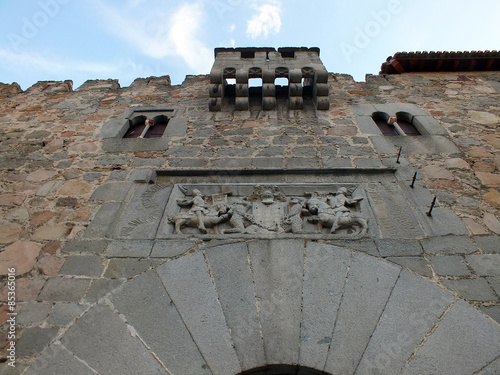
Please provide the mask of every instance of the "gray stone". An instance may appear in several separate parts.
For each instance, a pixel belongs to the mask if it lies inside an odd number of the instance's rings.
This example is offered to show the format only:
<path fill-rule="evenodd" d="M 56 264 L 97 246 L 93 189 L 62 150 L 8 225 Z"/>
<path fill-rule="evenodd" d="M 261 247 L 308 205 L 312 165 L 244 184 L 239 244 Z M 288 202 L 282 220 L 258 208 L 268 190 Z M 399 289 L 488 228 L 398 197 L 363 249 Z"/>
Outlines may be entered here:
<path fill-rule="evenodd" d="M 456 277 L 463 276 L 467 276 L 471 275 L 471 273 L 465 262 L 464 258 L 460 256 L 450 255 L 452 256 L 434 256 L 430 258 L 431 265 L 437 275 L 444 276 L 452 276 Z"/>
<path fill-rule="evenodd" d="M 284 165 L 284 159 L 280 158 L 267 157 L 265 158 L 259 157 L 251 159 L 255 168 L 264 169 L 282 169 Z"/>
<path fill-rule="evenodd" d="M 100 374 L 167 374 L 165 370 L 149 351 L 145 347 L 138 338 L 132 337 L 125 323 L 109 307 L 102 305 L 97 305 L 84 314 L 76 323 L 67 330 L 61 341 L 63 346 L 72 352 L 79 358 L 85 362 Z"/>
<path fill-rule="evenodd" d="M 426 259 L 422 257 L 388 257 L 385 259 L 401 266 L 405 267 L 418 274 L 424 276 L 431 278 L 433 276 L 432 271 Z"/>
<path fill-rule="evenodd" d="M 86 307 L 76 303 L 71 303 L 59 302 L 54 305 L 52 312 L 47 320 L 47 325 L 65 326 L 72 322 L 76 318 L 82 314 L 86 309 Z"/>
<path fill-rule="evenodd" d="M 461 219 L 450 209 L 441 207 L 435 207 L 432 211 L 432 216 L 427 215 L 432 201 L 430 201 L 427 207 L 420 207 L 420 210 L 415 212 L 419 215 L 419 220 L 428 236 L 466 235 L 469 235 L 469 231 Z"/>
<path fill-rule="evenodd" d="M 495 375 L 500 374 L 500 357 L 497 359 L 477 373 L 474 375 Z"/>
<path fill-rule="evenodd" d="M 130 173 L 129 180 L 130 181 L 141 183 L 149 183 L 154 173 L 151 169 L 147 168 L 142 168 L 138 169 L 135 169 Z"/>
<path fill-rule="evenodd" d="M 496 235 L 493 235 L 489 236 L 478 236 L 474 237 L 474 240 L 481 249 L 482 250 L 486 253 L 500 253 L 500 236 Z"/>
<path fill-rule="evenodd" d="M 248 169 L 251 163 L 251 159 L 247 158 L 219 158 L 221 159 L 216 159 L 212 160 L 212 165 L 214 168 L 221 169 Z"/>
<path fill-rule="evenodd" d="M 392 256 L 410 256 L 421 255 L 423 252 L 422 248 L 420 244 L 417 240 L 393 239 L 375 239 L 375 242 L 377 245 L 378 250 L 381 256 L 385 257 Z"/>
<path fill-rule="evenodd" d="M 321 159 L 324 167 L 327 168 L 352 168 L 353 164 L 351 159 L 346 157 L 340 158 L 335 157 L 333 158 L 323 158 Z"/>
<path fill-rule="evenodd" d="M 280 146 L 270 146 L 261 150 L 258 154 L 259 157 L 279 157 L 284 155 L 284 148 Z"/>
<path fill-rule="evenodd" d="M 170 158 L 168 161 L 169 166 L 175 168 L 201 168 L 206 167 L 208 163 L 208 159 L 196 158 Z"/>
<path fill-rule="evenodd" d="M 476 273 L 480 276 L 500 276 L 500 254 L 480 254 L 478 255 L 470 255 L 466 257 L 467 262 L 468 262 Z"/>
<path fill-rule="evenodd" d="M 195 344 L 180 315 L 165 289 L 160 279 L 155 271 L 149 271 L 126 283 L 122 289 L 111 296 L 110 299 L 117 311 L 125 316 L 128 323 L 132 325 L 141 337 L 173 374 L 211 374 L 203 358 Z"/>
<path fill-rule="evenodd" d="M 87 173 L 83 175 L 83 180 L 86 181 L 95 181 L 99 180 L 102 175 L 101 173 L 97 172 L 90 172 L 92 173 Z"/>
<path fill-rule="evenodd" d="M 487 280 L 492 287 L 499 296 L 500 296 L 500 277 L 496 276 L 498 277 L 487 277 Z"/>
<path fill-rule="evenodd" d="M 356 375 L 381 374 L 387 375 L 399 373 L 414 350 L 423 340 L 427 332 L 431 330 L 439 318 L 454 300 L 454 296 L 450 293 L 435 285 L 403 269 L 381 317 L 360 362 L 356 371 Z"/>
<path fill-rule="evenodd" d="M 240 372 L 241 368 L 237 357 L 218 297 L 207 268 L 204 257 L 201 252 L 187 255 L 158 267 L 157 271 L 161 278 L 169 295 L 179 311 L 182 318 L 211 370 L 215 374 L 232 374 Z"/>
<path fill-rule="evenodd" d="M 117 279 L 124 278 L 129 279 L 135 277 L 135 276 L 144 272 L 150 268 L 152 264 L 152 260 L 148 259 L 113 258 L 109 262 L 108 266 L 104 275 L 104 277 L 113 279 Z"/>
<path fill-rule="evenodd" d="M 498 325 L 486 318 L 477 310 L 465 302 L 457 301 L 444 317 L 433 334 L 429 336 L 414 358 L 410 360 L 403 370 L 402 374 L 407 375 L 413 374 L 417 375 L 426 374 L 445 374 L 469 375 L 477 372 L 497 358 L 500 354 L 500 329 Z"/>
<path fill-rule="evenodd" d="M 292 157 L 294 158 L 289 158 L 285 159 L 285 162 L 286 168 L 291 169 L 317 169 L 321 167 L 321 163 L 319 159 L 313 158 L 304 158 Z"/>
<path fill-rule="evenodd" d="M 465 299 L 473 301 L 493 301 L 498 300 L 498 297 L 494 294 L 485 278 L 478 278 L 476 279 L 469 279 L 447 280 L 441 280 L 442 284 L 451 290 L 455 292 L 460 296 Z"/>
<path fill-rule="evenodd" d="M 63 248 L 62 247 L 62 252 L 73 253 L 90 253 L 99 254 L 103 253 L 106 249 L 110 241 L 105 240 L 89 241 L 71 240 L 73 241 L 66 242 Z"/>
<path fill-rule="evenodd" d="M 162 166 L 166 164 L 167 160 L 167 158 L 134 158 L 132 162 L 131 167 L 135 167 L 154 166 Z"/>
<path fill-rule="evenodd" d="M 38 358 L 35 361 L 24 374 L 27 375 L 52 374 L 92 375 L 96 373 L 90 369 L 90 368 L 80 361 L 73 355 L 59 345 L 51 345 L 50 347 L 43 351 L 42 355 Z"/>
<path fill-rule="evenodd" d="M 107 180 L 112 181 L 123 181 L 126 179 L 129 172 L 130 171 L 114 170 L 109 174 L 109 176 Z"/>
<path fill-rule="evenodd" d="M 124 201 L 129 191 L 133 184 L 129 182 L 115 182 L 101 185 L 94 191 L 89 200 L 102 201 L 113 201 L 120 202 Z"/>
<path fill-rule="evenodd" d="M 340 156 L 371 156 L 375 153 L 374 152 L 370 147 L 354 146 L 341 146 L 340 149 Z"/>
<path fill-rule="evenodd" d="M 155 242 L 150 256 L 153 257 L 166 258 L 175 257 L 183 254 L 192 249 L 196 246 L 195 242 L 187 240 L 157 240 Z"/>
<path fill-rule="evenodd" d="M 300 323 L 302 296 L 302 285 L 304 254 L 304 242 L 300 240 L 275 240 L 271 241 L 265 241 L 249 242 L 250 257 L 253 271 L 255 292 L 256 297 L 260 302 L 260 315 L 267 363 L 297 363 L 299 358 L 300 336 Z"/>
<path fill-rule="evenodd" d="M 299 362 L 302 366 L 321 369 L 325 366 L 329 348 L 331 344 L 334 327 L 346 279 L 347 270 L 350 264 L 352 252 L 348 250 L 333 246 L 309 242 L 306 248 L 306 256 L 304 276 L 300 349 Z"/>
<path fill-rule="evenodd" d="M 112 236 L 111 230 L 112 223 L 116 221 L 119 216 L 119 211 L 121 207 L 121 203 L 115 202 L 105 203 L 101 206 L 99 210 L 86 229 L 83 234 L 83 238 L 87 239 L 104 238 Z"/>
<path fill-rule="evenodd" d="M 499 323 L 500 323 L 500 306 L 483 306 L 479 308 L 483 313 L 491 317 L 491 318 Z"/>
<path fill-rule="evenodd" d="M 63 266 L 59 272 L 60 275 L 70 275 L 81 276 L 96 277 L 100 276 L 103 270 L 101 260 L 98 256 L 94 255 L 81 255 L 77 256 L 71 256 L 67 258 Z"/>
<path fill-rule="evenodd" d="M 369 138 L 373 145 L 377 153 L 382 154 L 397 155 L 399 151 L 399 147 L 396 147 L 389 138 L 393 137 L 388 137 L 381 135 L 371 135 Z M 373 123 L 378 132 L 379 131 L 376 125 Z M 370 121 L 372 121 L 370 117 Z"/>
<path fill-rule="evenodd" d="M 206 250 L 206 255 L 219 297 L 221 304 L 242 369 L 246 370 L 258 367 L 265 363 L 265 357 L 263 341 L 261 337 L 261 328 L 257 311 L 251 271 L 248 262 L 248 250 L 245 242 L 213 247 Z"/>
<path fill-rule="evenodd" d="M 437 237 L 429 238 L 421 240 L 421 244 L 423 248 L 425 253 L 430 254 L 438 255 L 461 254 L 470 254 L 475 252 L 478 250 L 476 246 L 473 242 L 469 237 L 453 236 L 447 236 L 445 237 Z"/>
<path fill-rule="evenodd" d="M 83 296 L 90 283 L 90 279 L 76 279 L 70 278 L 56 277 L 48 280 L 45 284 L 37 299 L 39 301 L 79 301 Z"/>
<path fill-rule="evenodd" d="M 153 245 L 153 240 L 116 240 L 111 242 L 106 252 L 106 256 L 111 257 L 147 257 L 151 252 Z"/>
<path fill-rule="evenodd" d="M 325 370 L 331 373 L 354 373 L 356 366 L 361 359 L 364 351 L 383 311 L 400 273 L 400 267 L 380 259 L 375 258 L 362 253 L 353 253 L 352 260 L 334 330 Z"/>
<path fill-rule="evenodd" d="M 85 300 L 90 303 L 94 303 L 99 301 L 99 299 L 103 297 L 125 282 L 125 279 L 98 279 L 93 281 L 88 290 L 85 297 Z"/>
<path fill-rule="evenodd" d="M 17 324 L 22 326 L 35 325 L 41 324 L 45 320 L 49 314 L 52 308 L 51 304 L 35 302 L 26 302 L 18 305 L 19 310 L 16 319 Z"/>
<path fill-rule="evenodd" d="M 364 252 L 370 255 L 374 256 L 379 257 L 380 255 L 377 249 L 377 247 L 374 241 L 370 239 L 364 239 L 362 240 L 342 240 L 328 241 L 327 243 L 337 246 L 359 251 Z"/>
<path fill-rule="evenodd" d="M 355 160 L 354 158 L 354 163 L 357 168 L 381 168 L 383 165 L 380 159 L 374 158 L 356 158 Z"/>
<path fill-rule="evenodd" d="M 98 158 L 96 162 L 97 165 L 126 165 L 130 162 L 130 157 L 128 156 L 105 156 Z M 124 141 L 121 138 L 120 141 Z"/>
<path fill-rule="evenodd" d="M 35 327 L 31 328 L 27 328 L 22 331 L 21 336 L 18 341 L 16 345 L 16 357 L 21 358 L 26 357 L 30 357 L 34 355 L 39 354 L 55 337 L 58 331 L 58 328 L 46 328 Z"/>

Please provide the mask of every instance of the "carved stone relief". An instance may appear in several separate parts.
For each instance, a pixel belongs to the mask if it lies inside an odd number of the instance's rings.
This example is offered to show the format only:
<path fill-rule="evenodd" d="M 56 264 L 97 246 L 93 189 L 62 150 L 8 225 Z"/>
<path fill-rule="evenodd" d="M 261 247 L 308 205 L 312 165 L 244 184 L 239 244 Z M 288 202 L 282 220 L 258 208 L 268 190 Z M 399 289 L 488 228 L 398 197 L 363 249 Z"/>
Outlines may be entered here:
<path fill-rule="evenodd" d="M 244 234 L 267 235 L 286 233 L 299 234 L 310 234 L 343 235 L 351 237 L 362 237 L 368 232 L 369 213 L 362 212 L 361 203 L 365 197 L 363 189 L 354 185 L 253 185 L 249 184 L 229 185 L 207 185 L 175 185 L 167 204 L 163 220 L 158 233 L 160 237 L 165 235 L 212 234 L 226 235 L 231 234 Z"/>

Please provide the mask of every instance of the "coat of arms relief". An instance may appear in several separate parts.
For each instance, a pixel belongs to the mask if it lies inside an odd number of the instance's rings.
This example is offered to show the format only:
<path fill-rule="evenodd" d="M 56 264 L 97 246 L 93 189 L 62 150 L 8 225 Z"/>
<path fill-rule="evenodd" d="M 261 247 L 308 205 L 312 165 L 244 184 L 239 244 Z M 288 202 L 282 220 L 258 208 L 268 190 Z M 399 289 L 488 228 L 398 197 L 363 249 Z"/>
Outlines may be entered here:
<path fill-rule="evenodd" d="M 163 233 L 180 234 L 243 234 L 268 235 L 285 233 L 300 234 L 340 234 L 358 237 L 364 236 L 368 229 L 368 216 L 362 212 L 361 203 L 364 198 L 362 189 L 356 186 L 268 185 L 253 185 L 244 184 L 228 186 L 193 185 L 189 186 L 178 185 L 177 196 L 171 196 L 167 209 L 165 226 L 169 225 L 170 229 L 164 228 Z"/>

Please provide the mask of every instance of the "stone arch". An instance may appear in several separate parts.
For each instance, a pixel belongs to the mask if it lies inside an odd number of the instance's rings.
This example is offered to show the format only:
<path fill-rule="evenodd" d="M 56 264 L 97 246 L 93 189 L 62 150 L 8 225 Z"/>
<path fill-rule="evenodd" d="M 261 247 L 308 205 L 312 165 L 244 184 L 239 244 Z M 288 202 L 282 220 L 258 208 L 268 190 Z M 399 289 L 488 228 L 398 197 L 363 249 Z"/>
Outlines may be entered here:
<path fill-rule="evenodd" d="M 442 288 L 392 263 L 346 247 L 295 239 L 276 239 L 233 243 L 215 246 L 201 246 L 196 250 L 152 268 L 127 282 L 90 309 L 66 329 L 60 340 L 46 350 L 32 368 L 33 373 L 48 373 L 66 357 L 76 358 L 99 373 L 136 373 L 181 374 L 215 374 L 220 375 L 251 374 L 253 369 L 288 369 L 297 370 L 296 374 L 434 374 L 443 373 L 474 374 L 483 369 L 498 369 L 500 327 L 473 307 Z"/>

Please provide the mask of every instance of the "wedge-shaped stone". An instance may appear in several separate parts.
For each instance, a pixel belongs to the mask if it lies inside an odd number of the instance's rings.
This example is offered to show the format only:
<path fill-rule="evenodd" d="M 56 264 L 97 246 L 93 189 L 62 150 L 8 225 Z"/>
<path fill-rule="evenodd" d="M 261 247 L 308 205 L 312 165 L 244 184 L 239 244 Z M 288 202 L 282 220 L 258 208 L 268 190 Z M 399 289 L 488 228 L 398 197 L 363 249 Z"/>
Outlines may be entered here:
<path fill-rule="evenodd" d="M 91 309 L 71 327 L 70 327 L 61 341 L 64 346 L 78 357 L 83 360 L 100 374 L 167 374 L 163 367 L 137 338 L 132 337 L 125 323 L 108 306 L 98 305 Z"/>
<path fill-rule="evenodd" d="M 312 368 L 323 369 L 325 365 L 332 338 L 333 331 L 352 253 L 350 250 L 345 249 L 334 246 L 309 242 L 306 248 L 306 255 L 303 290 L 303 303 L 300 348 L 300 365 Z"/>
<path fill-rule="evenodd" d="M 140 336 L 173 374 L 211 374 L 176 308 L 173 304 L 156 272 L 151 270 L 126 283 L 120 291 L 112 295 L 110 299 L 117 311 L 125 316 L 128 323 L 132 325 Z"/>
<path fill-rule="evenodd" d="M 330 373 L 353 374 L 359 362 L 382 313 L 395 284 L 401 269 L 400 267 L 382 260 L 360 253 L 354 253 L 340 307 L 325 370 Z"/>
<path fill-rule="evenodd" d="M 161 278 L 169 295 L 175 304 L 181 316 L 212 372 L 219 375 L 231 375 L 241 372 L 241 368 L 230 335 L 221 306 L 206 264 L 204 256 L 200 251 L 166 263 L 158 268 L 157 271 Z"/>
<path fill-rule="evenodd" d="M 258 241 L 249 243 L 249 251 L 252 264 L 256 296 L 260 304 L 260 316 L 267 364 L 297 364 L 299 359 L 300 330 L 304 252 L 304 242 L 300 240 L 274 240 L 272 241 Z"/>
<path fill-rule="evenodd" d="M 49 374 L 61 374 L 84 375 L 95 375 L 95 372 L 88 367 L 59 345 L 53 345 L 45 350 L 42 354 L 30 367 L 25 373 L 26 375 Z"/>
<path fill-rule="evenodd" d="M 472 306 L 463 301 L 458 301 L 445 316 L 433 334 L 429 336 L 414 358 L 405 366 L 402 375 L 446 374 L 467 375 L 476 373 L 500 356 L 500 327 L 493 321 L 487 318 Z"/>
<path fill-rule="evenodd" d="M 398 280 L 375 331 L 365 352 L 356 372 L 356 375 L 370 375 L 375 373 L 392 374 L 399 374 L 407 360 L 415 349 L 423 340 L 426 334 L 434 325 L 442 314 L 454 300 L 454 296 L 443 289 L 404 269 Z"/>
<path fill-rule="evenodd" d="M 260 324 L 258 316 L 251 272 L 248 260 L 248 251 L 246 243 L 236 243 L 207 249 L 206 254 L 220 300 L 242 368 L 246 370 L 261 366 L 265 361 L 265 356 Z"/>

